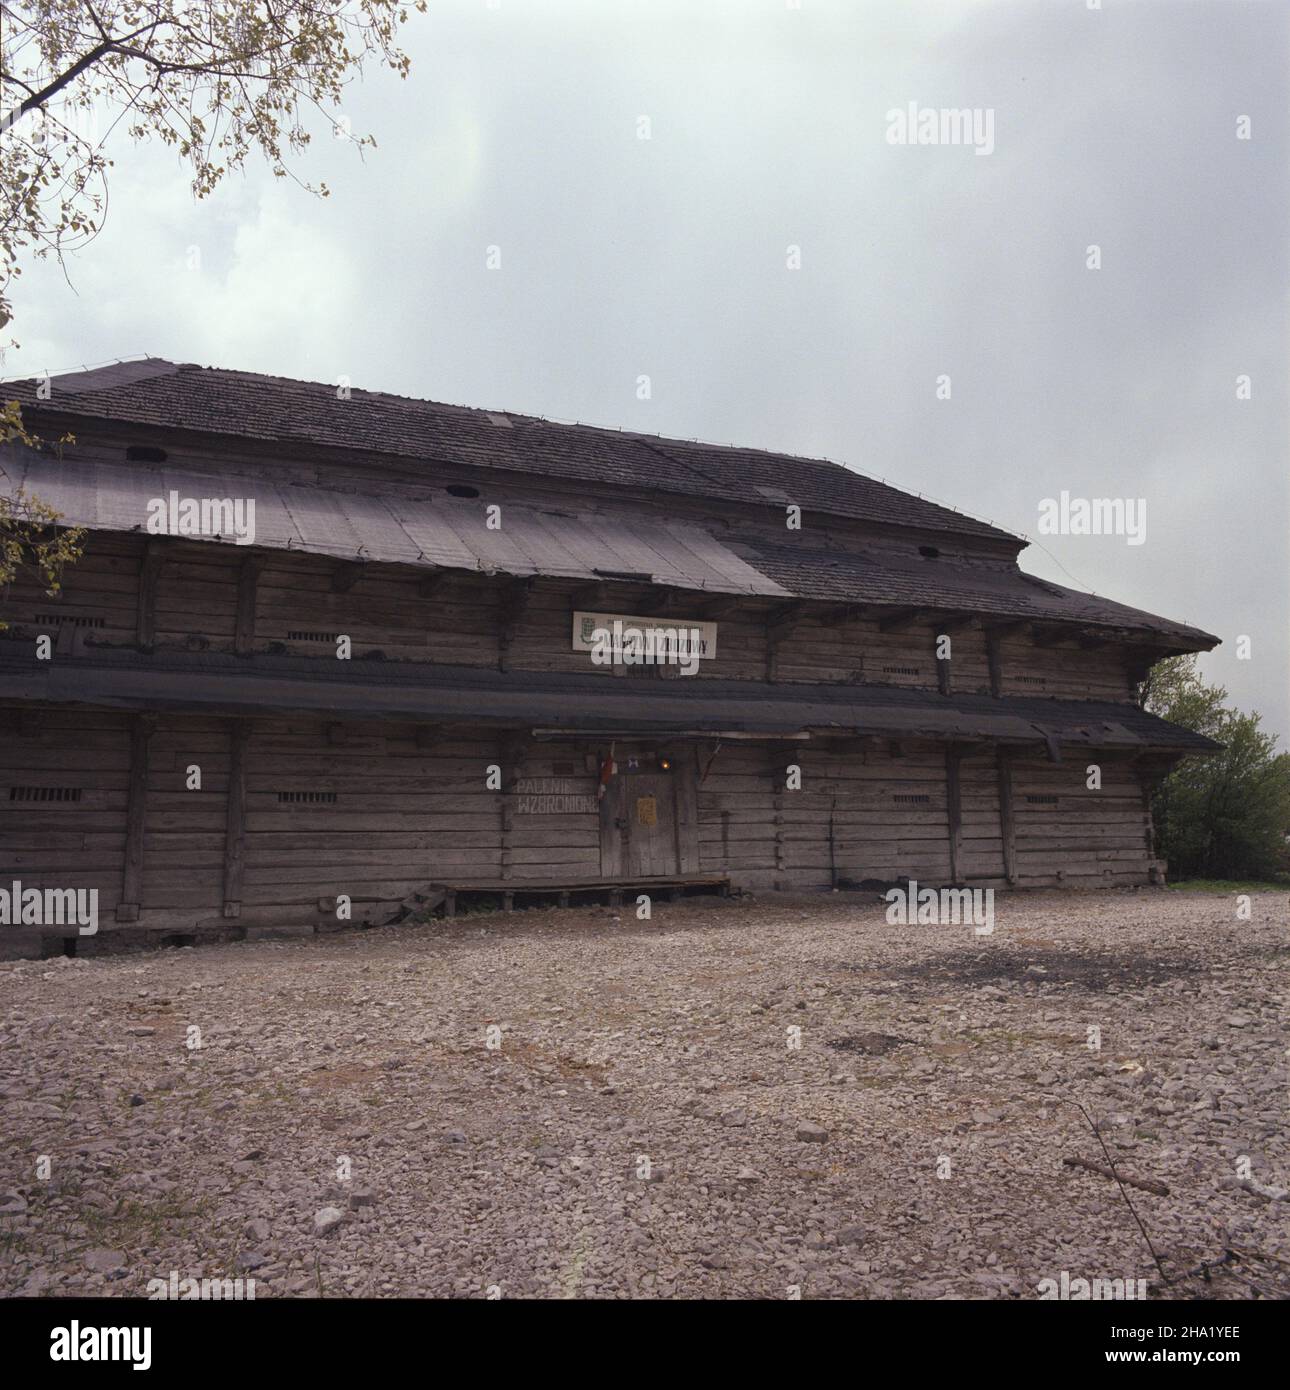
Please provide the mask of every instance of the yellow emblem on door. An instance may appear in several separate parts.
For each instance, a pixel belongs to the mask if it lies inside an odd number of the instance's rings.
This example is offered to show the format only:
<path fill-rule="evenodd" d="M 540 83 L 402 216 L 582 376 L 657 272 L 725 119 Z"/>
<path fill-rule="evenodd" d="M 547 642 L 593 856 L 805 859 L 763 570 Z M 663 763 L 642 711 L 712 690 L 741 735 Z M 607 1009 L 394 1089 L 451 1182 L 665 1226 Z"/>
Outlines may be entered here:
<path fill-rule="evenodd" d="M 657 824 L 657 805 L 655 796 L 646 796 L 636 799 L 636 812 L 638 823 L 644 826 L 652 826 Z"/>

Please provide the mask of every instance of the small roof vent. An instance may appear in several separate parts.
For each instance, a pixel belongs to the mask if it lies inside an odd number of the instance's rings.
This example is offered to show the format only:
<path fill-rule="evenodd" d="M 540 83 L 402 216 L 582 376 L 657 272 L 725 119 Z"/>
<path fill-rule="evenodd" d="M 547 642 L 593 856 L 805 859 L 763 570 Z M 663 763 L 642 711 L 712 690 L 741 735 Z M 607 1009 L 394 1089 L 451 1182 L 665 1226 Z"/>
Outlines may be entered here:
<path fill-rule="evenodd" d="M 651 572 L 631 571 L 623 571 L 599 568 L 597 567 L 592 570 L 597 576 L 603 579 L 623 582 L 646 583 L 654 583 L 654 576 Z"/>

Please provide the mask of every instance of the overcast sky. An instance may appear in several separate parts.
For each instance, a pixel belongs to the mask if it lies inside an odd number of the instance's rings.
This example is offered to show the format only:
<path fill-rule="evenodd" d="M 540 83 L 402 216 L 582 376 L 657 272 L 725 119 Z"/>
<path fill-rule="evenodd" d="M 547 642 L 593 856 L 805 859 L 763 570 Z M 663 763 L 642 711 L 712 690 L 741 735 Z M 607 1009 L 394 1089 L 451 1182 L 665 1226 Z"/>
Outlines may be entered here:
<path fill-rule="evenodd" d="M 380 144 L 365 154 L 323 137 L 294 167 L 333 190 L 323 202 L 256 166 L 199 204 L 167 151 L 114 142 L 111 216 L 101 237 L 69 263 L 70 287 L 53 267 L 28 267 L 16 294 L 20 348 L 6 355 L 6 376 L 142 355 L 329 381 L 435 399 L 833 458 L 1034 538 L 1022 561 L 1032 572 L 1209 629 L 1225 641 L 1204 667 L 1285 741 L 1290 732 L 1288 407 L 1287 142 L 1290 5 L 1229 0 L 1037 0 L 1003 4 L 796 0 L 444 0 L 408 26 L 409 80 L 372 69 L 343 112 Z M 1066 490 L 1074 497 L 1146 499 L 1146 540 L 1039 534 L 1039 503 Z M 891 144 L 889 110 L 972 108 L 993 124 L 993 146 Z"/>

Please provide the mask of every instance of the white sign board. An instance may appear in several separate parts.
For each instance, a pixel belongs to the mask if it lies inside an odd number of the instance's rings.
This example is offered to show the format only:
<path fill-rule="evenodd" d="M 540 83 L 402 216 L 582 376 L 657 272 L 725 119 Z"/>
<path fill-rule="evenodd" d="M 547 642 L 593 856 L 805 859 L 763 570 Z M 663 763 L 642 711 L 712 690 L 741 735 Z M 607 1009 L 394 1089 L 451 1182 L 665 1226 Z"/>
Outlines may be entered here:
<path fill-rule="evenodd" d="M 574 611 L 572 650 L 589 652 L 601 650 L 607 642 L 617 649 L 628 643 L 640 642 L 650 652 L 675 652 L 678 648 L 699 659 L 715 659 L 718 625 L 714 622 L 695 621 L 679 617 L 664 618 Z M 596 632 L 609 634 L 597 638 Z"/>

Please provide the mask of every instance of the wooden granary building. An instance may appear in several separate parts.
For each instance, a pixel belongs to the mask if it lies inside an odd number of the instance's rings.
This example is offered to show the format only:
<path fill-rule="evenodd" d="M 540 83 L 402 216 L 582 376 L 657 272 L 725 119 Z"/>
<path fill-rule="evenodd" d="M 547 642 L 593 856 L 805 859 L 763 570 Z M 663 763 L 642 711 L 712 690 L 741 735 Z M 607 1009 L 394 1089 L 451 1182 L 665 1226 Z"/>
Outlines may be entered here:
<path fill-rule="evenodd" d="M 8 452 L 3 487 L 24 486 L 88 532 L 84 553 L 53 600 L 26 573 L 0 605 L 0 882 L 99 889 L 101 950 L 116 932 L 182 939 L 255 927 L 329 925 L 346 899 L 354 921 L 391 921 L 405 901 L 452 904 L 452 894 L 623 891 L 640 884 L 807 890 L 862 882 L 1093 887 L 1155 882 L 1148 788 L 1179 756 L 1214 746 L 1139 709 L 1134 690 L 1157 659 L 1215 645 L 1206 632 L 1031 577 L 1018 567 L 1021 538 L 833 464 L 148 359 L 4 388 L 45 441 L 71 432 L 75 443 Z"/>

